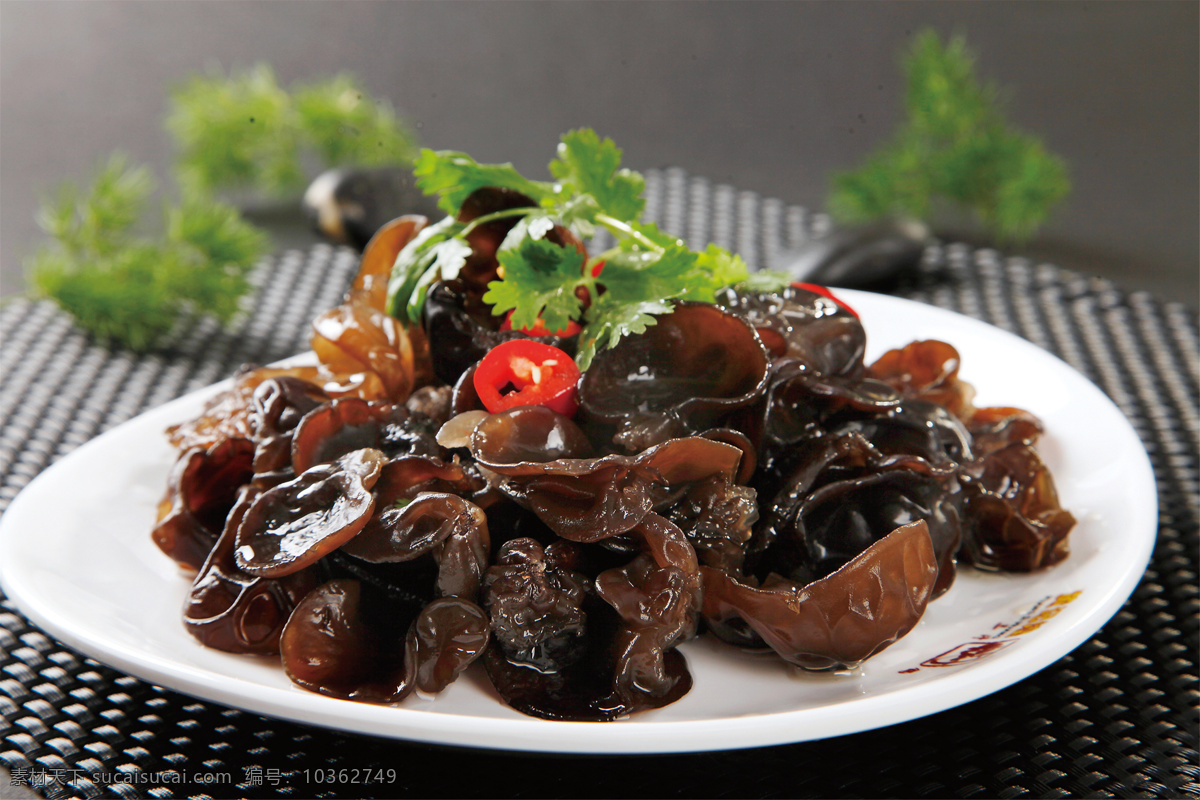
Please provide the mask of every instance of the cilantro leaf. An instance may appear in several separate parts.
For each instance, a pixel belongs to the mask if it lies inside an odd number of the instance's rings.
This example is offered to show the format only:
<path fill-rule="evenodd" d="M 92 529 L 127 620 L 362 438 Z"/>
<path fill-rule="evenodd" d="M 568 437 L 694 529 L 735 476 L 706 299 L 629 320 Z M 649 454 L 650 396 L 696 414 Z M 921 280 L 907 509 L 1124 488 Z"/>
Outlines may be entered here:
<path fill-rule="evenodd" d="M 742 258 L 715 244 L 711 244 L 698 256 L 695 273 L 691 278 L 687 299 L 710 303 L 714 301 L 716 292 L 725 287 L 744 281 L 749 274 L 749 269 Z"/>
<path fill-rule="evenodd" d="M 602 139 L 591 129 L 585 128 L 568 132 L 562 137 L 557 156 L 549 165 L 550 173 L 558 179 L 565 189 L 577 195 L 586 194 L 593 197 L 601 211 L 619 220 L 635 221 L 643 211 L 645 202 L 642 196 L 645 188 L 644 178 L 637 172 L 620 168 L 622 152 L 609 138 Z"/>
<path fill-rule="evenodd" d="M 528 196 L 536 203 L 553 195 L 553 187 L 550 183 L 532 181 L 521 175 L 510 163 L 498 164 L 480 164 L 467 154 L 455 151 L 437 151 L 423 149 L 416 160 L 414 171 L 419 188 L 427 195 L 440 195 L 438 205 L 450 215 L 457 214 L 463 203 L 470 194 L 483 187 L 494 187 L 512 189 Z"/>
<path fill-rule="evenodd" d="M 544 239 L 555 227 L 555 222 L 553 218 L 547 215 L 539 213 L 530 213 L 520 219 L 506 237 L 505 241 L 501 245 L 501 249 L 512 249 L 519 246 L 521 240 L 527 237 L 536 240 Z"/>
<path fill-rule="evenodd" d="M 652 246 L 664 248 L 674 246 L 685 247 L 683 240 L 671 234 L 661 231 L 655 223 L 642 223 L 634 221 L 628 225 L 630 233 L 637 239 L 648 241 Z"/>
<path fill-rule="evenodd" d="M 452 280 L 458 277 L 460 272 L 473 252 L 469 244 L 464 240 L 456 236 L 434 246 L 431 250 L 433 256 L 432 265 L 438 272 L 441 280 Z"/>
<path fill-rule="evenodd" d="M 689 279 L 695 271 L 698 255 L 683 246 L 676 244 L 658 251 L 647 250 L 625 240 L 618 249 L 606 260 L 604 269 L 599 281 L 614 302 L 626 303 L 643 300 L 663 300 L 682 296 L 689 291 Z"/>
<path fill-rule="evenodd" d="M 744 279 L 736 284 L 737 290 L 752 292 L 769 292 L 780 291 L 790 286 L 795 277 L 783 272 L 764 270 L 749 273 Z"/>
<path fill-rule="evenodd" d="M 613 347 L 625 336 L 641 334 L 649 327 L 657 323 L 656 316 L 673 312 L 673 304 L 664 300 L 645 300 L 622 303 L 610 298 L 606 292 L 589 309 L 586 315 L 586 325 L 580 333 L 576 361 L 581 371 L 587 369 L 599 350 Z"/>
<path fill-rule="evenodd" d="M 415 285 L 406 309 L 407 318 L 415 322 L 420 320 L 425 300 L 432 284 L 439 280 L 454 280 L 472 253 L 471 248 L 463 239 L 453 236 L 431 246 L 426 252 L 426 256 L 423 262 L 425 266 Z"/>
<path fill-rule="evenodd" d="M 514 328 L 532 328 L 541 317 L 548 330 L 555 331 L 564 329 L 570 320 L 580 317 L 582 304 L 576 293 L 578 287 L 594 289 L 593 279 L 583 274 L 583 256 L 573 247 L 561 247 L 548 239 L 529 236 L 515 236 L 510 235 L 496 256 L 504 270 L 504 279 L 490 283 L 483 297 L 484 302 L 493 304 L 496 315 L 513 311 L 512 324 Z M 526 235 L 532 223 L 522 220 L 518 227 L 525 226 Z"/>
<path fill-rule="evenodd" d="M 600 208 L 595 198 L 587 193 L 569 199 L 564 202 L 557 202 L 555 209 L 563 225 L 571 229 L 582 239 L 592 238 L 595 232 L 597 216 L 600 212 Z"/>
<path fill-rule="evenodd" d="M 465 227 L 452 217 L 447 217 L 439 222 L 424 228 L 398 254 L 389 280 L 386 311 L 407 324 L 415 323 L 419 318 L 419 306 L 414 314 L 410 312 L 411 302 L 426 274 L 433 272 L 432 268 L 439 255 L 438 247 L 452 238 Z M 421 291 L 420 296 L 422 302 L 425 295 Z"/>
<path fill-rule="evenodd" d="M 614 257 L 607 261 L 602 283 L 619 298 L 672 298 L 713 303 L 717 290 L 746 280 L 750 270 L 741 258 L 714 244 L 710 244 L 705 251 L 697 253 L 651 225 L 638 225 L 635 229 L 648 240 L 659 243 L 660 250 L 647 250 L 625 240 Z"/>

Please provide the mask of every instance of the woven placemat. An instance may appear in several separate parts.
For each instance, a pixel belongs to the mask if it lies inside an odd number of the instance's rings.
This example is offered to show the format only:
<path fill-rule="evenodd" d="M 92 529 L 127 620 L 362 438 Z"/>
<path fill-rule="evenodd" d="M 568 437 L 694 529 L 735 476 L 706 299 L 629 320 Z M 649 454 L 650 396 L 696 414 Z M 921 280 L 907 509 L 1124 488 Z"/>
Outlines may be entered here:
<path fill-rule="evenodd" d="M 1126 606 L 1089 641 L 1045 670 L 989 697 L 920 720 L 851 736 L 786 746 L 667 757 L 560 757 L 460 750 L 360 737 L 275 720 L 182 696 L 109 669 L 48 638 L 7 603 L 0 611 L 0 759 L 18 783 L 48 798 L 123 797 L 552 797 L 919 797 L 1200 797 L 1200 770 L 1197 766 L 1197 599 L 1200 364 L 1196 315 L 1185 307 L 1062 270 L 962 244 L 931 245 L 919 270 L 891 289 L 899 296 L 955 310 L 1018 334 L 1061 357 L 1101 387 L 1130 419 L 1150 455 L 1158 484 L 1161 528 L 1150 568 Z M 318 246 L 264 260 L 244 320 L 224 330 L 203 321 L 186 326 L 159 353 L 140 357 L 95 345 L 50 303 L 15 299 L 0 310 L 0 511 L 40 471 L 87 440 L 151 407 L 229 375 L 243 362 L 266 363 L 307 349 L 309 319 L 339 301 L 358 264 L 351 250 Z M 781 253 L 829 224 L 824 217 L 671 170 L 647 172 L 647 217 L 698 247 L 712 240 L 739 252 L 752 266 L 774 266 Z"/>

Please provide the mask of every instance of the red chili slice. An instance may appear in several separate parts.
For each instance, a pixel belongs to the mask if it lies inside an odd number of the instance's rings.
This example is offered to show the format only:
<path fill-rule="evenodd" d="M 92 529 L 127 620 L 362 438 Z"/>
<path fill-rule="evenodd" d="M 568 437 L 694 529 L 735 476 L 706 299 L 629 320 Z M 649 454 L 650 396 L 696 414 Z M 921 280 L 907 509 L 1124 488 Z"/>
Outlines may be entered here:
<path fill-rule="evenodd" d="M 479 399 L 491 414 L 520 406 L 541 405 L 566 416 L 572 416 L 578 408 L 577 388 L 580 372 L 573 359 L 561 349 L 527 339 L 518 339 L 502 343 L 488 352 L 480 362 L 472 380 Z"/>
<path fill-rule="evenodd" d="M 548 336 L 569 337 L 577 334 L 583 329 L 575 320 L 569 320 L 565 328 L 552 333 L 548 329 L 543 319 L 539 316 L 534 326 L 519 328 L 520 331 L 528 335 L 536 337 Z M 509 311 L 500 327 L 501 332 L 512 330 L 512 317 L 515 312 Z"/>
<path fill-rule="evenodd" d="M 837 297 L 826 287 L 815 284 L 800 282 L 793 282 L 791 285 L 796 288 L 812 292 L 827 298 L 831 300 L 857 318 L 859 318 L 858 313 L 843 301 Z"/>

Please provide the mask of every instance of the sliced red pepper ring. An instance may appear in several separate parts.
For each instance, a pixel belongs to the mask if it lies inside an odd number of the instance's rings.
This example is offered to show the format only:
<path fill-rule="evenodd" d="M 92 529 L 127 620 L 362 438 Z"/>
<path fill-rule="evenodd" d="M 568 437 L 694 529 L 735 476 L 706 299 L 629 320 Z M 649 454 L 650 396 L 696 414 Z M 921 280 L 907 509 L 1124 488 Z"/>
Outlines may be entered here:
<path fill-rule="evenodd" d="M 834 295 L 827 287 L 815 284 L 802 282 L 793 282 L 790 286 L 818 294 L 831 300 L 856 318 L 859 318 L 859 314 L 851 307 L 839 298 Z"/>
<path fill-rule="evenodd" d="M 542 318 L 538 317 L 536 323 L 531 327 L 525 327 L 516 329 L 530 336 L 539 337 L 545 336 L 568 337 L 576 335 L 583 329 L 575 320 L 569 320 L 565 328 L 551 333 Z M 512 317 L 515 312 L 509 311 L 500 327 L 501 331 L 513 330 Z"/>
<path fill-rule="evenodd" d="M 480 362 L 472 378 L 476 393 L 490 414 L 521 406 L 543 406 L 566 416 L 572 416 L 578 408 L 577 389 L 580 372 L 571 356 L 559 349 L 542 343 L 526 339 L 518 339 L 502 343 L 488 352 Z"/>

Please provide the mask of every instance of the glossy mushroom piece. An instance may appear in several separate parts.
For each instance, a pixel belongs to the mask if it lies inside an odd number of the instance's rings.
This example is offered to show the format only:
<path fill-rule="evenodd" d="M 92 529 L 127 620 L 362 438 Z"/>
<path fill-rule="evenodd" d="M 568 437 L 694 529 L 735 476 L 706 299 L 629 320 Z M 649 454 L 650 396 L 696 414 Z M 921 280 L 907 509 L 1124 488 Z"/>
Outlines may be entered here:
<path fill-rule="evenodd" d="M 494 636 L 493 640 L 505 659 L 514 665 L 527 667 L 543 673 L 558 671 L 574 663 L 583 653 L 586 630 L 586 615 L 582 607 L 591 584 L 587 577 L 572 570 L 569 564 L 557 558 L 553 546 L 549 551 L 535 539 L 523 537 L 503 543 L 484 579 L 485 598 Z"/>
<path fill-rule="evenodd" d="M 412 501 L 388 507 L 369 527 L 342 547 L 345 554 L 369 564 L 404 562 L 431 555 L 438 566 L 434 598 L 413 617 L 410 605 L 380 589 L 379 585 L 348 579 L 332 580 L 308 596 L 289 621 L 281 642 L 284 665 L 293 681 L 309 689 L 334 696 L 379 703 L 398 702 L 415 689 L 431 694 L 441 691 L 484 651 L 490 637 L 488 616 L 476 605 L 489 548 L 487 521 L 481 509 L 457 495 L 422 491 Z"/>
<path fill-rule="evenodd" d="M 227 652 L 253 654 L 274 654 L 278 652 L 280 635 L 294 608 L 317 583 L 316 570 L 310 567 L 280 578 L 248 575 L 237 566 L 234 555 L 236 532 L 246 512 L 260 491 L 247 485 L 242 491 L 229 517 L 226 527 L 193 582 L 184 607 L 185 628 L 204 645 Z"/>
<path fill-rule="evenodd" d="M 963 477 L 968 524 L 962 554 L 969 562 L 980 568 L 992 570 L 1027 571 L 1040 569 L 1058 563 L 1067 557 L 1069 550 L 1068 536 L 1076 521 L 1073 515 L 1062 508 L 1051 473 L 1035 450 L 1030 446 L 1017 442 L 987 455 L 967 470 Z"/>
<path fill-rule="evenodd" d="M 613 693 L 627 711 L 658 707 L 675 701 L 690 689 L 691 677 L 682 658 L 672 648 L 695 635 L 702 602 L 701 578 L 696 554 L 679 528 L 658 514 L 650 513 L 642 520 L 632 533 L 641 540 L 643 552 L 623 567 L 607 570 L 596 577 L 596 593 L 617 611 L 623 623 L 615 635 L 618 655 L 613 678 Z"/>
<path fill-rule="evenodd" d="M 471 598 L 475 596 L 488 561 L 490 541 L 486 516 L 481 508 L 458 495 L 438 492 L 421 492 L 412 500 L 388 508 L 372 519 L 359 535 L 343 546 L 343 552 L 370 563 L 389 563 L 410 561 L 426 554 L 432 555 L 438 566 L 437 594 Z"/>
<path fill-rule="evenodd" d="M 718 295 L 718 303 L 753 326 L 764 343 L 772 360 L 765 399 L 759 419 L 741 423 L 759 444 L 763 461 L 769 465 L 782 451 L 817 431 L 829 416 L 843 410 L 871 414 L 884 412 L 899 405 L 900 392 L 868 375 L 863 362 L 867 335 L 858 317 L 830 297 L 795 285 L 779 292 L 742 294 L 728 289 Z"/>
<path fill-rule="evenodd" d="M 611 430 L 614 443 L 628 452 L 636 452 L 670 439 L 704 431 L 732 412 L 753 405 L 767 389 L 768 353 L 753 328 L 740 317 L 709 304 L 680 302 L 672 314 L 661 317 L 642 334 L 625 337 L 615 347 L 598 353 L 578 386 L 581 416 L 587 423 Z"/>
<path fill-rule="evenodd" d="M 319 360 L 322 385 L 333 395 L 404 401 L 414 388 L 429 381 L 428 351 L 423 332 L 415 327 L 407 328 L 386 313 L 384 308 L 391 269 L 398 253 L 427 226 L 427 218 L 414 215 L 399 218 L 385 225 L 366 246 L 360 268 L 344 302 L 314 319 L 311 345 Z"/>
<path fill-rule="evenodd" d="M 933 590 L 935 597 L 950 589 L 956 574 L 955 557 L 962 541 L 958 465 L 944 456 L 928 461 L 921 453 L 880 449 L 864 433 L 891 443 L 877 431 L 848 429 L 805 441 L 791 456 L 791 470 L 783 484 L 773 485 L 773 493 L 765 496 L 763 517 L 757 533 L 752 569 L 762 579 L 771 571 L 802 583 L 822 578 L 846 564 L 891 530 L 918 519 L 926 523 L 939 571 Z"/>
<path fill-rule="evenodd" d="M 235 556 L 238 567 L 249 574 L 270 577 L 290 574 L 313 564 L 354 537 L 370 519 L 376 502 L 371 491 L 386 460 L 380 451 L 367 448 L 348 453 L 330 464 L 319 464 L 292 479 L 260 494 L 247 511 L 237 531 Z"/>
<path fill-rule="evenodd" d="M 361 303 L 381 311 L 385 308 L 388 284 L 397 255 L 429 224 L 428 218 L 421 215 L 405 215 L 387 222 L 374 233 L 364 247 L 359 269 L 347 295 L 347 301 Z"/>
<path fill-rule="evenodd" d="M 717 624 L 736 616 L 742 620 L 786 661 L 806 669 L 819 670 L 853 667 L 901 638 L 918 623 L 932 594 L 938 570 L 925 522 L 919 521 L 897 528 L 827 577 L 801 585 L 776 576 L 757 588 L 726 573 L 709 567 L 700 568 L 704 579 L 704 615 Z"/>
<path fill-rule="evenodd" d="M 385 595 L 353 579 L 338 579 L 326 583 L 309 593 L 290 617 L 279 642 L 284 669 L 293 682 L 312 691 L 334 697 L 372 703 L 397 703 L 416 690 L 431 694 L 440 692 L 485 651 L 489 636 L 487 616 L 475 603 L 456 597 L 439 598 L 430 603 L 412 620 L 390 605 Z"/>
<path fill-rule="evenodd" d="M 713 475 L 690 485 L 683 497 L 662 513 L 683 532 L 702 564 L 736 574 L 743 570 L 748 549 L 752 540 L 754 527 L 760 515 L 755 489 L 733 483 L 723 475 Z"/>
<path fill-rule="evenodd" d="M 758 332 L 772 359 L 788 357 L 802 361 L 812 370 L 822 375 L 849 378 L 861 377 L 866 340 L 865 331 L 857 316 L 828 296 L 793 285 L 777 292 L 739 292 L 729 288 L 717 294 L 717 305 L 743 318 Z"/>
<path fill-rule="evenodd" d="M 975 452 L 979 456 L 984 456 L 1013 444 L 1032 446 L 1039 440 L 1044 432 L 1043 422 L 1035 415 L 1022 409 L 1010 407 L 987 407 L 976 409 L 968 423 L 968 428 L 971 434 Z"/>
<path fill-rule="evenodd" d="M 254 459 L 255 483 L 262 489 L 295 477 L 292 467 L 292 442 L 295 429 L 303 417 L 329 400 L 329 396 L 320 386 L 293 376 L 280 376 L 265 380 L 254 390 L 250 422 L 251 432 L 256 444 Z"/>
<path fill-rule="evenodd" d="M 331 394 L 360 396 L 369 399 L 388 399 L 403 402 L 415 387 L 420 369 L 417 350 L 409 333 L 399 322 L 382 311 L 364 303 L 347 302 L 319 315 L 313 322 L 313 334 L 310 343 L 327 374 L 323 384 Z"/>
<path fill-rule="evenodd" d="M 388 459 L 408 455 L 438 456 L 442 452 L 435 439 L 437 424 L 424 415 L 409 411 L 405 405 L 381 401 L 367 401 L 356 398 L 340 398 L 309 412 L 297 425 L 293 436 L 291 456 L 293 469 L 299 474 L 318 464 L 328 463 L 349 452 L 364 448 L 379 450 Z"/>
<path fill-rule="evenodd" d="M 939 404 L 963 419 L 969 419 L 973 410 L 971 403 L 975 389 L 958 377 L 961 360 L 959 353 L 952 345 L 938 340 L 924 340 L 911 343 L 902 348 L 890 350 L 870 365 L 869 375 L 887 383 L 906 397 L 922 399 Z"/>
<path fill-rule="evenodd" d="M 310 381 L 319 381 L 319 368 L 311 366 L 279 367 L 261 367 L 253 365 L 243 365 L 232 379 L 230 386 L 214 395 L 206 404 L 202 412 L 195 418 L 167 428 L 167 436 L 172 445 L 182 451 L 197 447 L 207 448 L 224 440 L 233 438 L 254 439 L 253 431 L 255 410 L 253 396 L 259 385 L 272 378 L 291 376 Z"/>
<path fill-rule="evenodd" d="M 616 454 L 599 457 L 584 457 L 587 440 L 570 419 L 542 407 L 523 407 L 484 417 L 475 427 L 469 444 L 472 457 L 483 467 L 499 477 L 497 487 L 523 507 L 529 508 L 559 536 L 575 542 L 593 542 L 617 536 L 633 529 L 652 509 L 674 501 L 690 483 L 718 474 L 733 480 L 743 454 L 736 446 L 701 437 L 673 439 L 631 456 Z"/>
<path fill-rule="evenodd" d="M 254 444 L 247 439 L 234 438 L 222 440 L 208 448 L 196 447 L 188 450 L 179 457 L 168 478 L 168 489 L 158 508 L 158 520 L 152 530 L 152 539 L 159 548 L 183 567 L 193 570 L 200 569 L 225 526 L 226 518 L 237 499 L 239 488 L 253 476 Z"/>
<path fill-rule="evenodd" d="M 1034 415 L 1021 409 L 1009 407 L 974 407 L 974 388 L 959 377 L 960 355 L 952 345 L 938 340 L 922 340 L 887 352 L 869 367 L 870 375 L 889 384 L 907 398 L 914 398 L 938 404 L 962 420 L 969 430 L 973 441 L 973 448 L 977 455 L 984 455 L 1014 443 L 1033 445 L 1043 433 L 1042 422 Z"/>

